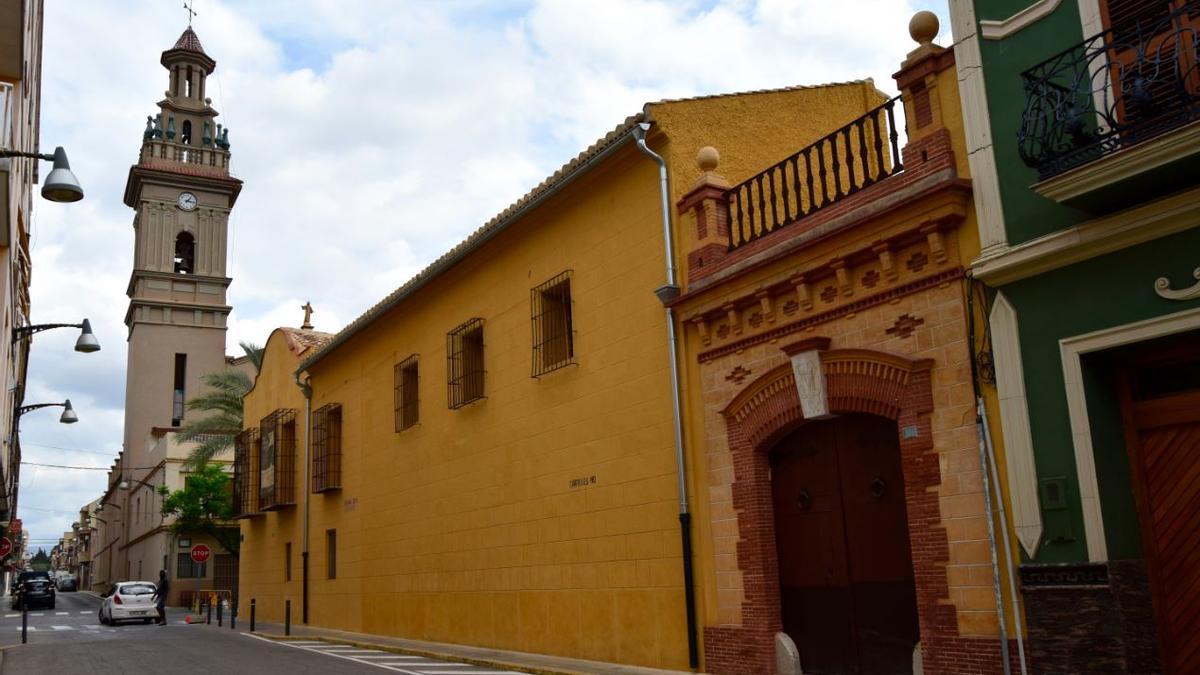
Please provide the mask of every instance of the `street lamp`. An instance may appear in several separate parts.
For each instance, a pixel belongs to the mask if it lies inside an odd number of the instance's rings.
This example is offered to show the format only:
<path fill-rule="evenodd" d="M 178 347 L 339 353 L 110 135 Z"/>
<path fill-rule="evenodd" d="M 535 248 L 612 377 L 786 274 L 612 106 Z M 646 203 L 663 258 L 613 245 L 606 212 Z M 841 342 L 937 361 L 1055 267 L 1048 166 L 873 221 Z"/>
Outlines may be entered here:
<path fill-rule="evenodd" d="M 92 330 L 89 320 L 85 318 L 79 324 L 65 323 L 53 323 L 14 327 L 13 332 L 13 343 L 25 337 L 45 330 L 69 327 L 80 328 L 81 332 L 75 346 L 76 351 L 84 353 L 92 353 L 100 350 L 100 345 Z"/>
<path fill-rule="evenodd" d="M 153 489 L 157 489 L 158 486 L 142 480 L 134 478 L 129 478 L 123 477 L 118 484 L 118 489 L 123 490 L 130 490 L 130 481 L 131 481 L 145 487 Z"/>
<path fill-rule="evenodd" d="M 63 407 L 64 410 L 60 417 L 60 423 L 67 424 L 72 424 L 78 422 L 78 418 L 69 399 L 67 399 L 62 403 L 44 403 L 22 406 L 17 409 L 17 418 L 30 411 L 37 409 L 48 407 Z"/>
<path fill-rule="evenodd" d="M 81 200 L 84 196 L 83 190 L 78 180 L 71 170 L 65 150 L 59 145 L 52 154 L 46 154 L 12 150 L 0 149 L 0 158 L 22 157 L 40 159 L 53 162 L 53 168 L 44 182 L 41 193 L 45 199 L 55 202 L 73 202 Z"/>

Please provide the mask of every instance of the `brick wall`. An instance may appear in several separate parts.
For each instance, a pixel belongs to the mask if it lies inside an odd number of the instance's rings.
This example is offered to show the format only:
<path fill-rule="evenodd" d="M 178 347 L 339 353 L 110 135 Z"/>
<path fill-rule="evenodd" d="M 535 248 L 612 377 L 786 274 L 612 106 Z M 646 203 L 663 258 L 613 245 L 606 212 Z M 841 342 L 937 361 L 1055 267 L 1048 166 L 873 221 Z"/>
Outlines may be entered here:
<path fill-rule="evenodd" d="M 1022 591 L 1028 624 L 1028 653 L 1033 672 L 1050 674 L 1067 673 L 1161 673 L 1149 581 L 1144 560 L 1119 561 L 1057 565 L 1022 565 Z"/>

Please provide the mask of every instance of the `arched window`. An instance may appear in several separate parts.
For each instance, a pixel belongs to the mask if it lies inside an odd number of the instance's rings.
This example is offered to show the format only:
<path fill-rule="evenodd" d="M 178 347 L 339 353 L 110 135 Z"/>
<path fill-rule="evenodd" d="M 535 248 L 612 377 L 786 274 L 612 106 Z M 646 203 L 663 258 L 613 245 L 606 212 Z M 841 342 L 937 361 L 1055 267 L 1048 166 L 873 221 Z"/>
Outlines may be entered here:
<path fill-rule="evenodd" d="M 193 235 L 185 231 L 186 232 L 180 232 L 176 239 L 174 261 L 174 269 L 175 273 L 186 274 L 191 274 L 194 270 L 195 242 Z"/>
<path fill-rule="evenodd" d="M 181 142 L 184 144 L 191 144 L 192 129 L 192 125 L 190 121 L 184 121 L 182 127 L 182 131 Z"/>

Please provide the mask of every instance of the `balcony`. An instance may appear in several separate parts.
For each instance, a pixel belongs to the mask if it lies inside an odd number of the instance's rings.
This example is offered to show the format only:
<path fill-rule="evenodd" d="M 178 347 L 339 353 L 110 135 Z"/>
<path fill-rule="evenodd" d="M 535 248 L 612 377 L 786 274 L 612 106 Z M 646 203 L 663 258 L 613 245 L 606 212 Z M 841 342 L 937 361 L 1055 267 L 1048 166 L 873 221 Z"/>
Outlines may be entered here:
<path fill-rule="evenodd" d="M 1023 72 L 1025 106 L 1018 136 L 1019 151 L 1024 163 L 1038 171 L 1039 181 L 1032 189 L 1045 196 L 1075 206 L 1116 208 L 1122 199 L 1134 200 L 1174 191 L 1194 182 L 1192 170 L 1200 151 L 1200 75 L 1200 48 L 1196 36 L 1200 25 L 1200 0 L 1147 4 L 1134 16 L 1118 18 L 1115 25 Z"/>
<path fill-rule="evenodd" d="M 898 120 L 896 107 L 901 97 L 895 97 L 826 136 L 730 189 L 727 194 L 730 223 L 729 251 L 732 251 L 804 218 L 902 170 L 900 147 L 904 123 Z"/>

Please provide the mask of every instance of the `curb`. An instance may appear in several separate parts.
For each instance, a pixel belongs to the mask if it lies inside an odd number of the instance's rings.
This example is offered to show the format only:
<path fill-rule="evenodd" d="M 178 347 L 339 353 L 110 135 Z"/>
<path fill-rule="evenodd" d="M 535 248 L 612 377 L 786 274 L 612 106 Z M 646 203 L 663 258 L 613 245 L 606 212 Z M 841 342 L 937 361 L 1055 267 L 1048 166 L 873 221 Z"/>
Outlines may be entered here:
<path fill-rule="evenodd" d="M 552 669 L 507 661 L 484 659 L 428 650 L 400 647 L 315 634 L 285 636 L 271 633 L 255 632 L 254 635 L 281 642 L 296 641 L 319 640 L 333 644 L 338 644 L 366 649 L 373 649 L 393 653 L 431 658 L 483 667 L 511 669 L 532 675 L 590 675 L 587 671 Z"/>

